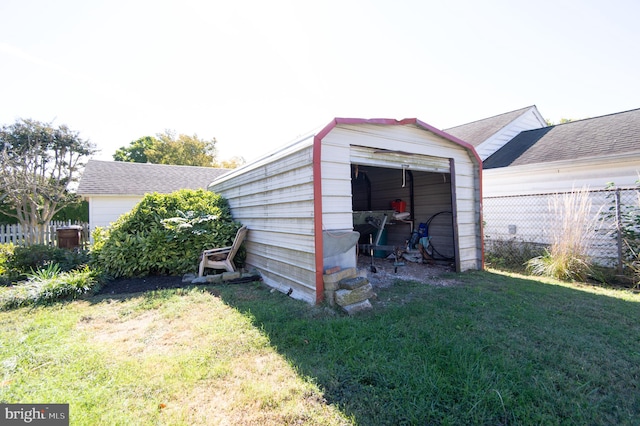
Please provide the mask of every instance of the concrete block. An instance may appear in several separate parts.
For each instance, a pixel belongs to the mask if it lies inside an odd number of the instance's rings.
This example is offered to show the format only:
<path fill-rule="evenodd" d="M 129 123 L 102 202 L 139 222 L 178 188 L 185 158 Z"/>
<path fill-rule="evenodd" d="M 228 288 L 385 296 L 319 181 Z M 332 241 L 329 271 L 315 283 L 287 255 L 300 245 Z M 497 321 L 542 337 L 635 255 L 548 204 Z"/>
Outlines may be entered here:
<path fill-rule="evenodd" d="M 344 307 L 345 306 L 359 302 L 360 302 L 375 296 L 372 285 L 369 283 L 365 285 L 352 290 L 340 289 L 335 292 L 335 299 L 337 304 Z"/>
<path fill-rule="evenodd" d="M 368 279 L 364 277 L 355 277 L 353 278 L 347 278 L 340 280 L 339 284 L 339 288 L 342 289 L 353 290 L 360 287 L 370 283 Z"/>
<path fill-rule="evenodd" d="M 191 283 L 197 278 L 196 274 L 192 273 L 188 273 L 183 275 L 182 280 L 183 283 Z"/>
<path fill-rule="evenodd" d="M 225 281 L 229 281 L 238 279 L 241 277 L 241 273 L 237 271 L 235 272 L 224 272 L 222 275 L 222 280 Z"/>
<path fill-rule="evenodd" d="M 327 274 L 323 275 L 323 279 L 324 285 L 325 290 L 335 290 L 338 288 L 338 284 L 342 279 L 347 278 L 354 277 L 356 273 L 356 268 L 346 268 L 332 274 Z"/>
<path fill-rule="evenodd" d="M 325 290 L 324 293 L 324 299 L 329 306 L 333 307 L 336 305 L 335 300 L 335 291 L 329 290 Z"/>
<path fill-rule="evenodd" d="M 210 284 L 219 283 L 221 283 L 223 280 L 223 275 L 221 274 L 215 274 L 213 275 L 208 275 L 205 277 L 207 280 L 206 282 Z"/>
<path fill-rule="evenodd" d="M 359 312 L 372 309 L 372 305 L 368 299 L 366 299 L 366 300 L 342 307 L 342 308 L 347 314 L 352 315 L 353 315 Z"/>

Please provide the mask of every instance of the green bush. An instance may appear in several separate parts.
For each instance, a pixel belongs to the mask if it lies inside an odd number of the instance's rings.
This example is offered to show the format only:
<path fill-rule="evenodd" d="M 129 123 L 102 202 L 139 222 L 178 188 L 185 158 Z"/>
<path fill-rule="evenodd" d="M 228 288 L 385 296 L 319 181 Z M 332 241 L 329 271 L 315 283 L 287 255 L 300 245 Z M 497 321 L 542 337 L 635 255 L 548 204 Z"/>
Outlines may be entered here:
<path fill-rule="evenodd" d="M 513 239 L 501 239 L 485 240 L 485 260 L 488 266 L 497 269 L 519 272 L 526 272 L 526 262 L 533 257 L 539 256 L 545 251 L 541 245 L 512 238 Z"/>
<path fill-rule="evenodd" d="M 0 244 L 0 276 L 4 276 L 8 270 L 8 266 L 7 264 L 9 260 L 13 255 L 15 248 L 14 244 L 9 243 L 7 244 Z"/>
<path fill-rule="evenodd" d="M 34 272 L 28 276 L 28 280 L 20 283 L 0 293 L 0 309 L 5 310 L 34 305 L 48 304 L 56 301 L 74 299 L 85 294 L 91 294 L 99 289 L 102 280 L 99 272 L 90 269 L 86 266 L 80 270 L 62 272 L 57 264 L 50 264 L 49 266 Z"/>
<path fill-rule="evenodd" d="M 108 229 L 99 229 L 94 232 L 93 258 L 96 265 L 112 278 L 154 275 L 176 275 L 196 271 L 199 256 L 204 249 L 230 245 L 241 224 L 233 221 L 228 203 L 222 196 L 206 190 L 181 190 L 170 194 L 148 194 L 129 212 L 123 215 Z M 235 260 L 243 260 L 243 253 L 239 253 Z"/>
<path fill-rule="evenodd" d="M 4 285 L 25 279 L 32 271 L 36 271 L 54 264 L 58 265 L 62 272 L 66 272 L 81 268 L 89 263 L 89 253 L 85 250 L 69 250 L 47 245 L 16 246 L 10 245 L 3 245 L 0 251 L 0 268 L 1 280 Z"/>

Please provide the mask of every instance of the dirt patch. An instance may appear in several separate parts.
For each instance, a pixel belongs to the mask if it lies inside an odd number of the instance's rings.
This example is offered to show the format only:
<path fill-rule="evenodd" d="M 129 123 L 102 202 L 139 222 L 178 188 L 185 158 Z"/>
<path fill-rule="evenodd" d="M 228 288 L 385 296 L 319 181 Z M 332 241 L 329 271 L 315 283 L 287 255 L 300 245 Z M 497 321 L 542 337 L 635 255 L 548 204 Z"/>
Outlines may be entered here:
<path fill-rule="evenodd" d="M 358 270 L 362 273 L 366 272 L 368 280 L 374 287 L 383 288 L 393 285 L 396 280 L 415 281 L 423 282 L 434 285 L 450 285 L 454 283 L 454 280 L 446 279 L 442 279 L 441 275 L 454 271 L 453 265 L 447 264 L 432 264 L 403 261 L 401 266 L 396 264 L 394 259 L 380 258 L 373 257 L 373 268 L 371 267 L 372 263 L 370 256 L 359 255 L 357 264 Z"/>

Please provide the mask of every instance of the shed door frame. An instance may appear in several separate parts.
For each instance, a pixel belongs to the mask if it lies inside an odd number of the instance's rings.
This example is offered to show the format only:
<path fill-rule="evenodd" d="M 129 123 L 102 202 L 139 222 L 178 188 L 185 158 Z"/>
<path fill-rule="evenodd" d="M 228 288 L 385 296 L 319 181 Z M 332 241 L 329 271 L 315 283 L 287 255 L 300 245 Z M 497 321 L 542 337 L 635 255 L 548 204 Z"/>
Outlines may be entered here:
<path fill-rule="evenodd" d="M 385 168 L 398 169 L 405 167 L 413 171 L 417 171 L 439 173 L 448 173 L 450 177 L 451 206 L 453 226 L 453 240 L 454 248 L 455 268 L 457 272 L 461 272 L 461 263 L 459 245 L 459 236 L 457 206 L 457 196 L 456 185 L 455 162 L 453 158 L 438 157 L 419 154 L 353 145 L 350 145 L 350 163 L 355 164 L 366 165 Z"/>

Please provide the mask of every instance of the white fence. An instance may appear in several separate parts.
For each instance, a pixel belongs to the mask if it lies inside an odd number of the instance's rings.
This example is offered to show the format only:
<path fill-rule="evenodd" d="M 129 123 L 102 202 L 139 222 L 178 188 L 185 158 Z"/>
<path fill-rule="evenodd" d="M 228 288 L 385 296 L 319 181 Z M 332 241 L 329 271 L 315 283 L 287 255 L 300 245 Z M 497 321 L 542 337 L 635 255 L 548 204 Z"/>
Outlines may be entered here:
<path fill-rule="evenodd" d="M 44 244 L 58 246 L 58 229 L 71 226 L 81 226 L 80 239 L 79 243 L 80 247 L 84 247 L 89 241 L 89 224 L 75 221 L 55 221 L 49 223 L 49 226 L 45 227 L 43 238 L 39 241 L 44 241 Z M 11 243 L 18 245 L 26 245 L 26 236 L 20 224 L 9 224 L 11 225 L 0 224 L 0 244 Z"/>

